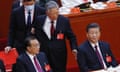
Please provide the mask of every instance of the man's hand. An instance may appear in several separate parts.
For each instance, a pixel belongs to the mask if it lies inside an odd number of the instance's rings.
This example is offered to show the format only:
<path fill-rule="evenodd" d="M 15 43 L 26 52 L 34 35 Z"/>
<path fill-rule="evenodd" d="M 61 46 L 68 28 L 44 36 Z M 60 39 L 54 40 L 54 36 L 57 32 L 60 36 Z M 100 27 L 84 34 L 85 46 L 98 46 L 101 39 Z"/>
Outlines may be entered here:
<path fill-rule="evenodd" d="M 78 50 L 74 49 L 73 48 L 72 53 L 75 57 L 76 61 L 77 59 L 77 51 Z"/>
<path fill-rule="evenodd" d="M 35 34 L 35 28 L 32 27 L 31 29 L 31 33 L 34 34 Z"/>
<path fill-rule="evenodd" d="M 11 50 L 11 46 L 6 46 L 5 49 L 5 53 L 7 53 Z"/>

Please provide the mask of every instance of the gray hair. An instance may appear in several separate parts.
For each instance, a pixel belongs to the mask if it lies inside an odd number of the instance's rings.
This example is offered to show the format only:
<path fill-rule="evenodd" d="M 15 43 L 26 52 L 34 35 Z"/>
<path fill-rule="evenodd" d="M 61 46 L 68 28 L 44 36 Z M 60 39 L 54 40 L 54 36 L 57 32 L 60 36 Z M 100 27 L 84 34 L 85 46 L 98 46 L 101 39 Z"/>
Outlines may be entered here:
<path fill-rule="evenodd" d="M 46 10 L 48 10 L 54 8 L 59 8 L 58 4 L 54 1 L 50 1 L 48 2 L 47 2 L 45 6 Z"/>

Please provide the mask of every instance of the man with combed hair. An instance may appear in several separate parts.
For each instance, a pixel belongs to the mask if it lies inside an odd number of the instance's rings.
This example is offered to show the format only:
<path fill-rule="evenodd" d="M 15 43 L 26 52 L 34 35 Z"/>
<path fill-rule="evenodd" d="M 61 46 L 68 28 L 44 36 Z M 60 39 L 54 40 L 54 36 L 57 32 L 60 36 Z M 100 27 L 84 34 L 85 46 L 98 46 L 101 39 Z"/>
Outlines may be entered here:
<path fill-rule="evenodd" d="M 96 71 L 101 72 L 103 71 L 98 71 L 103 69 L 107 70 L 108 67 L 113 66 L 111 67 L 116 67 L 118 64 L 115 59 L 110 49 L 110 48 L 109 44 L 103 41 L 99 40 L 99 39 L 101 35 L 101 31 L 100 26 L 96 23 L 91 23 L 89 24 L 88 24 L 86 28 L 86 32 L 87 40 L 85 42 L 81 43 L 81 45 L 79 46 L 77 58 L 78 64 L 79 64 L 80 72 L 95 72 L 93 71 L 98 72 Z"/>
<path fill-rule="evenodd" d="M 12 72 L 52 72 L 52 69 L 50 67 L 46 56 L 45 53 L 40 51 L 41 47 L 40 49 L 41 42 L 40 44 L 39 41 L 34 36 L 30 36 L 26 38 L 25 41 L 25 53 L 21 54 L 17 59 L 14 71 Z"/>
<path fill-rule="evenodd" d="M 57 3 L 53 1 L 48 1 L 50 2 L 46 3 L 46 15 L 39 16 L 37 20 L 37 22 L 34 27 L 35 27 L 35 33 L 38 39 L 41 43 L 41 50 L 45 52 L 48 58 L 50 64 L 53 70 L 53 72 L 66 72 L 66 68 L 67 54 L 66 42 L 66 38 L 70 41 L 71 49 L 74 55 L 76 55 L 77 51 L 77 45 L 76 38 L 70 26 L 70 24 L 69 19 L 61 15 L 59 15 L 58 7 L 59 9 L 59 7 Z"/>

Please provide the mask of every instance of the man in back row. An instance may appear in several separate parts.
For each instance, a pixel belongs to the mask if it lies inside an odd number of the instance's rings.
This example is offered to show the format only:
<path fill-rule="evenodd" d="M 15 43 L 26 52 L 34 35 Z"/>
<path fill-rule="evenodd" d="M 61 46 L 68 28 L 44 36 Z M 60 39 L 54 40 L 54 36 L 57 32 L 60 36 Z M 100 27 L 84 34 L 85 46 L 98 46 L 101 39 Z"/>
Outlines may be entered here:
<path fill-rule="evenodd" d="M 17 52 L 20 54 L 24 52 L 24 50 L 23 43 L 25 38 L 30 35 L 34 33 L 33 32 L 32 25 L 34 25 L 36 20 L 37 16 L 44 14 L 45 14 L 45 9 L 36 5 L 35 2 L 35 0 L 23 0 L 22 3 L 23 1 L 23 6 L 17 8 L 13 10 L 12 11 L 10 21 L 9 34 L 8 39 L 8 43 L 6 49 L 5 47 L 5 52 L 11 51 L 9 50 L 14 47 L 15 49 L 16 47 Z"/>

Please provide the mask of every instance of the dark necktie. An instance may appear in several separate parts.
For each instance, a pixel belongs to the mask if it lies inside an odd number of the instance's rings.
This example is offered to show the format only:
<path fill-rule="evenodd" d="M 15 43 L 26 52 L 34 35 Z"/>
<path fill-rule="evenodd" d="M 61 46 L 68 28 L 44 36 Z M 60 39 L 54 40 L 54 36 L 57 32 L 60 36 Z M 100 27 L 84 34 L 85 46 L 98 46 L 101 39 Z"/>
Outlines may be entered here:
<path fill-rule="evenodd" d="M 54 35 L 54 30 L 55 32 L 54 25 L 54 21 L 51 21 L 51 25 L 50 29 L 51 39 Z"/>
<path fill-rule="evenodd" d="M 104 65 L 102 59 L 102 57 L 101 57 L 99 52 L 98 49 L 97 45 L 95 45 L 95 50 L 98 57 L 100 63 L 103 69 L 104 69 Z"/>
<path fill-rule="evenodd" d="M 27 24 L 27 35 L 29 36 L 31 32 L 31 11 L 28 11 Z"/>
<path fill-rule="evenodd" d="M 34 57 L 34 61 L 37 71 L 38 72 L 43 72 L 42 68 L 41 67 L 39 62 L 38 62 L 36 57 Z"/>

